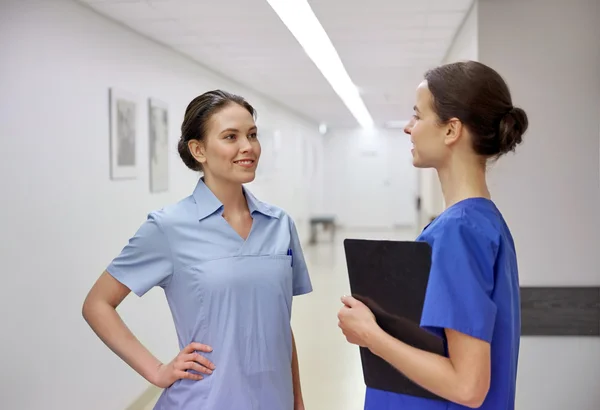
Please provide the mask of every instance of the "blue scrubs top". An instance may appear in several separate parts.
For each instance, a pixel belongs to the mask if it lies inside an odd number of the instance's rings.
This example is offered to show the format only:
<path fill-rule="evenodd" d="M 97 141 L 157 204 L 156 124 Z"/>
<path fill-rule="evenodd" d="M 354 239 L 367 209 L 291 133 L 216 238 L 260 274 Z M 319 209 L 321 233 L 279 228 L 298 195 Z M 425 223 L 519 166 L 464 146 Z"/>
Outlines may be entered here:
<path fill-rule="evenodd" d="M 470 198 L 462 201 L 450 207 L 425 228 L 417 240 L 428 242 L 432 247 L 432 266 L 421 319 L 421 326 L 444 338 L 444 329 L 449 328 L 489 342 L 491 346 L 491 384 L 489 392 L 480 410 L 514 410 L 514 404 L 520 334 L 520 303 L 519 282 L 515 246 L 510 231 L 501 214 L 492 201 L 484 198 Z M 365 410 L 458 410 L 467 408 L 453 403 L 409 396 L 367 388 Z"/>
<path fill-rule="evenodd" d="M 244 191 L 254 224 L 246 241 L 222 218 L 223 206 L 201 178 L 193 194 L 175 204 L 151 213 L 118 257 L 113 260 L 106 270 L 140 297 L 156 285 L 163 288 L 174 319 L 180 350 L 192 342 L 207 344 L 214 349 L 209 353 L 199 352 L 215 364 L 216 370 L 199 382 L 183 378 L 164 390 L 156 405 L 155 410 L 195 409 L 200 410 L 234 409 L 239 410 L 293 410 L 291 317 L 292 297 L 313 291 L 311 283 L 293 220 L 282 210 L 259 201 L 244 186 Z"/>

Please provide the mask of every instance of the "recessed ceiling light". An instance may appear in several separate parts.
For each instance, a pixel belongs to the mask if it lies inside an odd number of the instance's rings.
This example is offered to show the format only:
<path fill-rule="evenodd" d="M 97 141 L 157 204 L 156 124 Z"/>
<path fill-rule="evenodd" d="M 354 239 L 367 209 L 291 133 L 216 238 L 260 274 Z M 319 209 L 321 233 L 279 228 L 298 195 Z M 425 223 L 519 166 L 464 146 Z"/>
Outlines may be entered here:
<path fill-rule="evenodd" d="M 325 123 L 321 123 L 319 126 L 319 132 L 323 135 L 327 133 L 327 129 L 328 129 L 326 124 Z"/>

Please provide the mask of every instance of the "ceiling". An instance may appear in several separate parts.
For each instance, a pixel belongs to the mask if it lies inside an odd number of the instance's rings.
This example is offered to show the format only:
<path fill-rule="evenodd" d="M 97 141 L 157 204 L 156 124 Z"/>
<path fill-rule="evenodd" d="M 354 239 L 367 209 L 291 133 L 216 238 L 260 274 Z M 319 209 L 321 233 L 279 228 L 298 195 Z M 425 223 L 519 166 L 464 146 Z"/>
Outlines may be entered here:
<path fill-rule="evenodd" d="M 210 1 L 188 0 L 79 0 L 107 17 L 118 21 L 136 31 L 184 54 L 203 65 L 276 101 L 303 116 L 317 122 L 324 122 L 331 128 L 357 127 L 358 123 L 290 32 L 265 0 L 232 0 Z M 362 97 L 377 126 L 382 126 L 388 121 L 407 119 L 412 113 L 414 91 L 425 70 L 441 63 L 473 0 L 376 0 L 362 1 L 340 0 L 309 0 L 310 5 L 335 47 L 352 81 L 359 89 Z"/>

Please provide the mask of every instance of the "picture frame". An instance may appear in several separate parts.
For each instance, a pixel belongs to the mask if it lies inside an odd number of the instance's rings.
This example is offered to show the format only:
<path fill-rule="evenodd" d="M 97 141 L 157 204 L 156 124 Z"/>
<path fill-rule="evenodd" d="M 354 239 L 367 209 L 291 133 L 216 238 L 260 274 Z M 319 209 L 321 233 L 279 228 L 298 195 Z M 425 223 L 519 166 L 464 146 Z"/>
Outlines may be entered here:
<path fill-rule="evenodd" d="M 169 123 L 168 106 L 165 102 L 155 98 L 148 98 L 148 115 L 149 127 L 148 131 L 149 141 L 149 149 L 148 153 L 149 157 L 149 186 L 150 192 L 154 193 L 165 192 L 169 190 L 169 134 L 168 129 Z"/>
<path fill-rule="evenodd" d="M 109 90 L 109 123 L 110 145 L 109 149 L 110 161 L 110 176 L 112 180 L 136 179 L 138 175 L 138 166 L 137 149 L 139 129 L 138 124 L 138 103 L 137 96 L 127 91 L 112 87 Z"/>

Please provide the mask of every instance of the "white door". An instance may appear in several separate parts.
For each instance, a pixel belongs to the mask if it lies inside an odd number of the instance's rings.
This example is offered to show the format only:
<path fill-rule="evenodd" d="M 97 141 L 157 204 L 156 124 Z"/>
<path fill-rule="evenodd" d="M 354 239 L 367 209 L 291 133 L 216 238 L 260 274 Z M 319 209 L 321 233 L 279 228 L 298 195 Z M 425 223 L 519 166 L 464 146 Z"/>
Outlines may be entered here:
<path fill-rule="evenodd" d="M 383 229 L 387 230 L 399 226 L 414 226 L 416 222 L 416 203 L 417 175 L 412 165 L 409 139 L 403 135 L 383 132 L 373 135 L 356 135 L 346 140 L 342 180 L 345 185 L 336 191 L 342 196 L 337 199 L 342 223 L 349 228 L 371 229 L 378 230 Z"/>
<path fill-rule="evenodd" d="M 388 156 L 388 165 L 390 172 L 390 179 L 391 183 L 389 197 L 389 201 L 391 208 L 392 225 L 396 227 L 406 228 L 408 227 L 413 228 L 418 224 L 419 216 L 417 206 L 417 200 L 420 194 L 418 181 L 419 175 L 418 171 L 412 164 L 412 159 L 410 138 L 402 132 L 388 134 L 390 148 L 387 152 Z"/>

